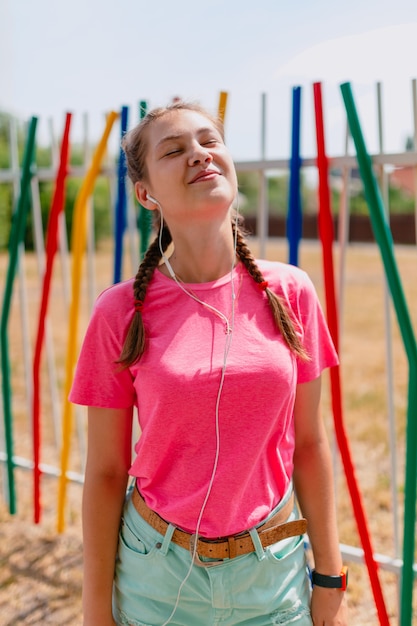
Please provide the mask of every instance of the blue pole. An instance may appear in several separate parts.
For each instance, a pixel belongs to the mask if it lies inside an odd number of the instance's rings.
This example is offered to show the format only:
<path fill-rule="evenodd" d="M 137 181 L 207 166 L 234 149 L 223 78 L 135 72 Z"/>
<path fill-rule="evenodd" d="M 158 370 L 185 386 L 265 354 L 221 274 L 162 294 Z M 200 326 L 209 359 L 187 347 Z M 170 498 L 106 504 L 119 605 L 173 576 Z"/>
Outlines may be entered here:
<path fill-rule="evenodd" d="M 301 168 L 300 145 L 301 105 L 301 87 L 293 87 L 292 96 L 292 132 L 289 186 L 287 224 L 287 237 L 289 245 L 289 263 L 293 265 L 298 265 L 298 253 L 299 245 L 302 235 L 302 215 L 300 185 L 300 172 Z"/>
<path fill-rule="evenodd" d="M 118 167 L 118 176 L 117 195 L 115 208 L 114 225 L 114 237 L 115 241 L 114 262 L 114 274 L 113 283 L 121 282 L 122 272 L 123 246 L 123 238 L 126 227 L 127 217 L 126 171 L 126 163 L 124 151 L 120 148 Z M 129 110 L 127 106 L 123 106 L 121 110 L 121 139 L 127 131 L 128 123 L 128 116 Z"/>

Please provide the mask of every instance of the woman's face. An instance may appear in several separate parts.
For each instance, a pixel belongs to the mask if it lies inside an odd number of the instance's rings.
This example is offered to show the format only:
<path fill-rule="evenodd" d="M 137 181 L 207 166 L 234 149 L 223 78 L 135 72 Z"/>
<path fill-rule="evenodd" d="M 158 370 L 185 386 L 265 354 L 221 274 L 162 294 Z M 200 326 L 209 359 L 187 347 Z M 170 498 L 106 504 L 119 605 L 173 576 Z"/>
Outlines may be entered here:
<path fill-rule="evenodd" d="M 216 215 L 224 215 L 229 209 L 237 193 L 237 179 L 233 162 L 218 130 L 209 119 L 200 113 L 188 110 L 171 111 L 153 122 L 147 130 L 147 141 L 148 149 L 146 158 L 147 180 L 137 184 L 136 191 L 142 204 L 146 192 L 161 204 L 164 216 L 168 223 L 173 220 L 212 218 Z M 149 209 L 156 206 L 147 204 Z"/>

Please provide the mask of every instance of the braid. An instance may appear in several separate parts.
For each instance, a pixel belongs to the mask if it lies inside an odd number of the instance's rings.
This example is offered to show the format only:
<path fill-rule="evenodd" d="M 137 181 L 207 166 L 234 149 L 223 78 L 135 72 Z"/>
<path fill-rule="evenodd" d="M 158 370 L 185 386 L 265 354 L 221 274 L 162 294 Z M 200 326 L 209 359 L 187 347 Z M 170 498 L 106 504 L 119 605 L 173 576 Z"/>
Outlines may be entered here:
<path fill-rule="evenodd" d="M 133 292 L 135 303 L 135 312 L 126 337 L 118 363 L 124 368 L 128 367 L 137 361 L 144 353 L 146 336 L 142 316 L 142 311 L 148 285 L 161 258 L 161 252 L 157 236 L 148 249 L 136 275 L 133 286 Z M 164 224 L 161 238 L 162 250 L 165 252 L 172 240 L 171 234 L 167 226 Z"/>
<path fill-rule="evenodd" d="M 232 223 L 234 233 L 236 237 L 236 252 L 239 258 L 242 262 L 250 275 L 262 290 L 266 292 L 275 322 L 284 339 L 291 351 L 303 360 L 308 360 L 309 356 L 295 331 L 294 325 L 289 312 L 279 296 L 270 290 L 261 272 L 256 263 L 255 259 L 246 242 L 241 230 Z"/>

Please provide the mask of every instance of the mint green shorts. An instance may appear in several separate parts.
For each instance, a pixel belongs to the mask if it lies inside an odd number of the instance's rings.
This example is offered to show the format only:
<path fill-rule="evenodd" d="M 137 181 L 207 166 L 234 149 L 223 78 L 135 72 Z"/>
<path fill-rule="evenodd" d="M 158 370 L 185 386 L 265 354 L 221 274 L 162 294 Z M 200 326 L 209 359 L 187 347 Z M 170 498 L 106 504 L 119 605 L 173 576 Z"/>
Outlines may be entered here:
<path fill-rule="evenodd" d="M 194 566 L 182 590 L 174 613 L 180 587 L 189 570 L 192 558 L 192 553 L 170 541 L 174 526 L 169 527 L 165 537 L 161 535 L 143 520 L 128 497 L 125 506 L 120 531 L 113 592 L 113 613 L 116 624 L 134 626 L 163 626 L 171 616 L 169 626 L 232 626 L 236 625 L 255 626 L 285 625 L 298 626 L 312 626 L 310 611 L 311 586 L 306 563 L 303 537 L 289 538 L 263 549 L 258 539 L 256 552 L 224 561 L 211 567 Z M 289 519 L 295 519 L 298 514 L 295 509 Z M 251 531 L 254 542 L 258 536 L 256 531 Z M 286 499 L 270 515 L 275 515 Z"/>

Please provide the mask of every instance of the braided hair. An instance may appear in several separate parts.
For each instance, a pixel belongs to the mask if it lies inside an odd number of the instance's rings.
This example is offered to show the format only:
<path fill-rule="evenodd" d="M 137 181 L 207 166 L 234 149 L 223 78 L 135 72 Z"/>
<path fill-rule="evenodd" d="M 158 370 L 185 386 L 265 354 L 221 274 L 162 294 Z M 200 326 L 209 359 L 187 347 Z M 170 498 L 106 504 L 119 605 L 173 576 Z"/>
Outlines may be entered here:
<path fill-rule="evenodd" d="M 236 239 L 236 252 L 238 257 L 245 267 L 249 274 L 254 280 L 262 291 L 266 293 L 276 326 L 282 335 L 290 350 L 302 360 L 309 360 L 308 355 L 295 330 L 294 324 L 287 308 L 279 296 L 269 289 L 268 284 L 257 265 L 254 257 L 246 242 L 242 229 L 235 224 L 235 220 L 232 220 L 232 226 Z"/>
<path fill-rule="evenodd" d="M 157 236 L 150 246 L 140 266 L 134 281 L 133 287 L 135 308 L 135 312 L 118 362 L 124 367 L 128 367 L 140 359 L 146 347 L 146 333 L 142 318 L 143 304 L 145 300 L 147 288 L 155 270 L 160 262 L 162 254 L 159 245 L 159 240 Z M 236 254 L 250 275 L 267 297 L 275 323 L 284 340 L 292 352 L 302 360 L 308 360 L 308 356 L 296 332 L 290 314 L 282 300 L 269 287 L 256 263 L 255 259 L 247 244 L 241 226 L 236 226 L 234 218 L 231 225 L 236 236 Z M 161 236 L 161 246 L 164 254 L 172 240 L 171 234 L 168 227 L 164 223 Z"/>
<path fill-rule="evenodd" d="M 142 311 L 148 285 L 156 268 L 159 264 L 162 254 L 160 248 L 158 237 L 157 236 L 149 247 L 139 268 L 135 278 L 133 286 L 135 309 L 135 314 L 130 325 L 118 363 L 124 367 L 128 367 L 138 360 L 142 355 L 145 349 L 145 330 L 142 317 Z M 161 236 L 161 247 L 164 254 L 172 240 L 171 234 L 166 224 L 164 223 Z"/>

